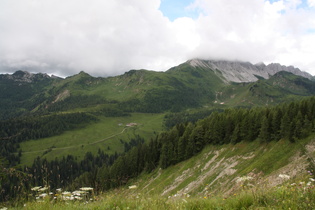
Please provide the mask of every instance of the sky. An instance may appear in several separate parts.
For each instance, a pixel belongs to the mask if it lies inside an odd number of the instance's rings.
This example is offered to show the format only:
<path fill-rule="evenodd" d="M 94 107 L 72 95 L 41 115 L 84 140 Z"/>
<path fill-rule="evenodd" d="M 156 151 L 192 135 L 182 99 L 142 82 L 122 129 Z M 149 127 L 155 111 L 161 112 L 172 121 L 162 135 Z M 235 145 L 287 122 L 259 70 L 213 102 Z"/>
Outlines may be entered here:
<path fill-rule="evenodd" d="M 132 69 L 145 69 L 159 71 L 163 71 L 193 58 L 248 61 L 254 64 L 259 62 L 270 63 L 280 63 L 284 65 L 292 65 L 315 76 L 315 0 L 105 0 L 0 0 L 0 73 L 11 73 L 17 70 L 22 70 L 52 74 L 65 77 L 84 71 L 94 76 L 113 76 L 122 74 Z"/>

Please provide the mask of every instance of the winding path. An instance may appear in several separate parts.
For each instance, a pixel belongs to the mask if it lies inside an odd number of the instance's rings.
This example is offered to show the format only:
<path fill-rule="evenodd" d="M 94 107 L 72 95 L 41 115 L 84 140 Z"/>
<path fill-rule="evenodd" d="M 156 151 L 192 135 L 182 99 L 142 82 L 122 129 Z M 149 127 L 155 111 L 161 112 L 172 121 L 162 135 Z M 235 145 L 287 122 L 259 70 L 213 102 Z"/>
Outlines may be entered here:
<path fill-rule="evenodd" d="M 79 147 L 83 146 L 81 145 L 75 145 L 77 146 L 72 146 L 56 148 L 50 148 L 42 150 L 33 151 L 23 152 L 22 150 L 22 154 L 26 154 L 42 152 L 48 151 L 63 150 Z M 105 138 L 92 143 L 86 144 L 87 145 L 93 145 L 107 140 L 122 134 L 123 133 L 124 133 L 127 128 L 124 128 L 122 131 L 116 134 L 114 134 L 110 136 Z"/>

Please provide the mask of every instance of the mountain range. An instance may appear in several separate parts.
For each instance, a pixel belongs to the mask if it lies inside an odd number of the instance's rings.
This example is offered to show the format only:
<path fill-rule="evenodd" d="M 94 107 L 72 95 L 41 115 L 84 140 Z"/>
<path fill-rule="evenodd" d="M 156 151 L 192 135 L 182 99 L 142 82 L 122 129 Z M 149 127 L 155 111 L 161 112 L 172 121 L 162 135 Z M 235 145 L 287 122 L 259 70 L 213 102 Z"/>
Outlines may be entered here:
<path fill-rule="evenodd" d="M 173 111 L 178 111 L 190 108 L 221 106 L 247 106 L 273 104 L 285 101 L 297 97 L 314 95 L 315 85 L 312 75 L 291 66 L 283 66 L 279 64 L 258 64 L 254 65 L 248 62 L 203 60 L 193 59 L 170 69 L 165 72 L 160 72 L 144 70 L 131 70 L 122 75 L 104 78 L 91 76 L 84 72 L 63 79 L 56 76 L 51 76 L 41 73 L 34 74 L 19 70 L 12 74 L 0 74 L 0 86 L 2 90 L 0 94 L 1 103 L 0 108 L 0 119 L 7 119 L 25 114 L 45 112 L 70 110 L 76 108 L 89 109 L 93 107 L 113 109 L 118 109 L 124 112 L 160 113 L 168 110 Z"/>

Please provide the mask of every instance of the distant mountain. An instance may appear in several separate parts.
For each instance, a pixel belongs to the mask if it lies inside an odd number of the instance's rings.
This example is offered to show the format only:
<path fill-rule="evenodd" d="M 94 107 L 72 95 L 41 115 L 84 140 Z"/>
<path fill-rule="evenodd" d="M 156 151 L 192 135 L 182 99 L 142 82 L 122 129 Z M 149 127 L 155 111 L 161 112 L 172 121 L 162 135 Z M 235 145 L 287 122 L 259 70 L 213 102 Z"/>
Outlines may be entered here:
<path fill-rule="evenodd" d="M 18 71 L 13 74 L 0 75 L 1 100 L 0 109 L 0 119 L 5 119 L 30 113 L 56 112 L 77 109 L 93 111 L 106 110 L 111 113 L 118 113 L 122 114 L 130 112 L 159 113 L 166 111 L 180 111 L 184 109 L 191 108 L 221 106 L 247 106 L 273 104 L 289 100 L 294 98 L 314 95 L 314 81 L 309 80 L 312 76 L 292 66 L 288 67 L 277 64 L 258 64 L 254 65 L 247 62 L 203 60 L 193 59 L 172 68 L 165 72 L 159 72 L 144 70 L 131 70 L 122 75 L 104 78 L 100 77 L 94 77 L 84 72 L 68 77 L 64 79 L 40 73 L 34 74 L 23 71 Z"/>
<path fill-rule="evenodd" d="M 12 74 L 4 74 L 0 75 L 0 113 L 0 119 L 4 119 L 19 116 L 34 110 L 41 104 L 46 100 L 45 92 L 52 87 L 54 82 L 58 82 L 62 80 L 62 79 L 54 76 L 50 77 L 49 75 L 40 73 L 34 74 L 24 71 L 19 70 Z"/>
<path fill-rule="evenodd" d="M 0 75 L 0 80 L 6 80 L 10 81 L 10 80 L 14 82 L 29 83 L 37 82 L 41 81 L 45 79 L 51 79 L 49 78 L 56 79 L 62 79 L 54 75 L 50 76 L 47 74 L 39 73 L 35 74 L 25 71 L 19 70 L 12 74 L 4 74 Z"/>
<path fill-rule="evenodd" d="M 292 66 L 284 66 L 278 63 L 274 63 L 267 65 L 261 63 L 254 65 L 248 62 L 231 61 L 219 60 L 206 60 L 194 59 L 187 62 L 194 67 L 201 67 L 219 71 L 222 75 L 222 79 L 228 82 L 235 82 L 239 83 L 244 82 L 252 82 L 256 81 L 261 77 L 267 79 L 271 76 L 281 71 L 285 71 L 310 79 L 313 77 L 306 72 L 304 72 L 299 69 Z"/>

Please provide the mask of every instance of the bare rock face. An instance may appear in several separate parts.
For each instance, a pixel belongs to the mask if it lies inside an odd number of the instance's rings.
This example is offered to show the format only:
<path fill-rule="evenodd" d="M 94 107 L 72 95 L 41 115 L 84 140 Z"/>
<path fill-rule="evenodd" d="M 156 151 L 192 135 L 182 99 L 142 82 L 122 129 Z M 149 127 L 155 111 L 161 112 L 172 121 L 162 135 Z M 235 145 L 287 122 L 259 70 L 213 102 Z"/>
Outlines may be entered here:
<path fill-rule="evenodd" d="M 248 62 L 233 61 L 217 60 L 206 60 L 195 59 L 188 61 L 191 66 L 196 67 L 198 66 L 204 68 L 208 68 L 212 70 L 221 72 L 223 77 L 226 82 L 234 82 L 238 83 L 245 82 L 254 82 L 258 80 L 258 77 L 261 77 L 267 79 L 271 76 L 281 71 L 286 71 L 301 76 L 311 79 L 312 75 L 302 71 L 299 69 L 292 66 L 284 66 L 277 63 L 273 63 L 268 65 L 261 63 L 255 65 Z"/>
<path fill-rule="evenodd" d="M 25 71 L 23 71 L 19 70 L 12 74 L 1 75 L 2 78 L 15 81 L 15 82 L 30 83 L 34 82 L 35 81 L 47 78 L 50 78 L 50 76 L 46 74 L 42 74 L 42 73 L 35 74 Z"/>

